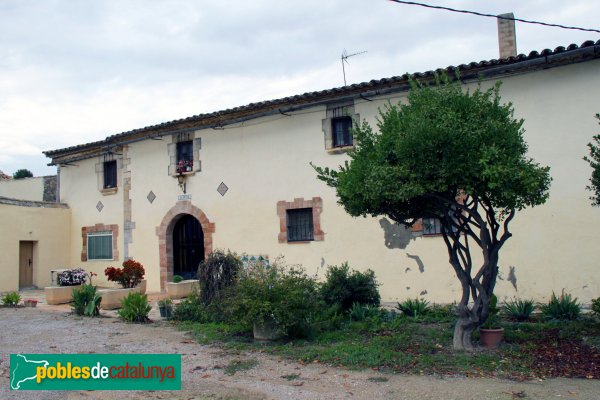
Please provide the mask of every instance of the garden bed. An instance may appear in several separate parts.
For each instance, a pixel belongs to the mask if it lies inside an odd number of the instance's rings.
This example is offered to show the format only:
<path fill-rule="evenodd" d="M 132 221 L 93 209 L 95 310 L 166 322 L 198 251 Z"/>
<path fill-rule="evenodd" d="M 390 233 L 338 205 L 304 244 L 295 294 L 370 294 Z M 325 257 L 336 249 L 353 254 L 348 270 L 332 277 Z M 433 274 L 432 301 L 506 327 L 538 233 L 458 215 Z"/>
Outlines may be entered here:
<path fill-rule="evenodd" d="M 73 289 L 80 287 L 82 285 L 76 285 L 72 286 L 56 286 L 44 287 L 45 302 L 50 305 L 55 305 L 68 303 L 72 302 L 72 293 Z"/>
<path fill-rule="evenodd" d="M 179 299 L 184 298 L 190 295 L 199 289 L 199 280 L 195 279 L 191 280 L 184 280 L 178 283 L 172 282 L 168 282 L 166 287 L 167 291 L 168 297 L 174 299 Z"/>

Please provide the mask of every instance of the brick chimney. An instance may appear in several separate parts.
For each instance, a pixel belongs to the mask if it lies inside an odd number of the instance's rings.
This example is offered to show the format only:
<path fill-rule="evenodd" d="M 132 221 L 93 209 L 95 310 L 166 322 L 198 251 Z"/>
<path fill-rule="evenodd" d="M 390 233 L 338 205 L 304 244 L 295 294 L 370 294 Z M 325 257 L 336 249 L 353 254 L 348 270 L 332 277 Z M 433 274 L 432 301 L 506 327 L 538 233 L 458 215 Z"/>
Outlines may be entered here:
<path fill-rule="evenodd" d="M 500 14 L 497 19 L 498 29 L 499 51 L 500 59 L 502 59 L 517 55 L 515 22 L 513 13 L 508 13 L 504 14 Z"/>

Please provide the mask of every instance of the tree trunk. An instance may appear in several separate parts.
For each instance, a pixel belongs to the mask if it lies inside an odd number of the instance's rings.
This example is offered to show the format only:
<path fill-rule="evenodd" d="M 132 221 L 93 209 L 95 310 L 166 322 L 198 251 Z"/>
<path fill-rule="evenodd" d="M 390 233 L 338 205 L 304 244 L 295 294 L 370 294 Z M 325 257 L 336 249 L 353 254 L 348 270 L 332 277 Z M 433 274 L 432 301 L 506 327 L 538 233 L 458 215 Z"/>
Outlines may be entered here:
<path fill-rule="evenodd" d="M 475 326 L 470 319 L 466 318 L 460 318 L 456 323 L 454 332 L 453 345 L 454 349 L 457 350 L 473 351 L 474 349 L 472 342 L 471 336 L 475 328 Z"/>

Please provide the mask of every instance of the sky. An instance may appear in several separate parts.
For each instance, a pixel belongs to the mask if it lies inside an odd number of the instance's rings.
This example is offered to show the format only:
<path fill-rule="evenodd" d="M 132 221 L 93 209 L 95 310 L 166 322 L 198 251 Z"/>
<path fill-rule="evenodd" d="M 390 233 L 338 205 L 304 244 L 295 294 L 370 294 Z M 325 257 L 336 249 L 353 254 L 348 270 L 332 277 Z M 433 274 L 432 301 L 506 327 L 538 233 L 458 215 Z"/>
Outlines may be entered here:
<path fill-rule="evenodd" d="M 385 0 L 219 0 L 43 0 L 1 0 L 0 5 L 0 170 L 10 174 L 25 167 L 38 176 L 56 173 L 55 167 L 47 167 L 49 160 L 40 152 L 101 140 L 113 134 L 194 115 L 307 92 L 338 87 L 344 84 L 340 56 L 345 49 L 348 53 L 367 52 L 347 59 L 346 78 L 349 84 L 478 61 L 498 58 L 497 23 L 494 19 L 398 4 Z M 513 12 L 517 18 L 599 29 L 600 2 L 596 0 L 432 0 L 427 3 L 493 14 Z M 600 34 L 517 23 L 517 48 L 520 53 L 600 39 Z"/>

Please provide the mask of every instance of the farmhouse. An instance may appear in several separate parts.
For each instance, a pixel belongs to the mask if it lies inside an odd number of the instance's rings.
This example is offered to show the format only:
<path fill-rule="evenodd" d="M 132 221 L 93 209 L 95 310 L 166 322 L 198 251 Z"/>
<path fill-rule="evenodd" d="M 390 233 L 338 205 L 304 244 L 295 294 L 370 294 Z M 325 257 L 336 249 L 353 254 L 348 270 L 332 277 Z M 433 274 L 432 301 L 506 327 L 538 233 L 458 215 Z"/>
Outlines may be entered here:
<path fill-rule="evenodd" d="M 200 262 L 214 249 L 228 249 L 253 257 L 274 259 L 283 254 L 287 263 L 301 264 L 311 273 L 324 274 L 325 267 L 348 261 L 352 268 L 375 270 L 383 302 L 422 296 L 437 303 L 458 300 L 461 286 L 454 276 L 436 220 L 422 221 L 408 230 L 385 218 L 352 218 L 337 204 L 334 190 L 317 180 L 310 163 L 335 168 L 348 159 L 347 153 L 356 144 L 350 127 L 365 120 L 375 127 L 379 107 L 405 101 L 411 78 L 431 82 L 434 70 L 282 98 L 194 116 L 109 136 L 104 140 L 43 152 L 57 168 L 56 202 L 43 201 L 44 180 L 28 180 L 40 196 L 19 197 L 13 181 L 0 182 L 0 216 L 4 228 L 0 234 L 0 269 L 3 275 L 0 291 L 31 285 L 44 286 L 50 284 L 50 270 L 78 266 L 98 274 L 94 281 L 101 284 L 105 267 L 119 265 L 129 257 L 145 265 L 149 291 L 163 290 L 173 275 L 192 276 Z M 502 101 L 514 103 L 516 118 L 523 118 L 530 154 L 538 163 L 551 166 L 552 186 L 548 203 L 518 213 L 512 225 L 513 236 L 501 251 L 500 280 L 496 288 L 499 298 L 524 297 L 541 300 L 564 289 L 585 302 L 600 295 L 600 280 L 598 234 L 600 211 L 591 207 L 586 186 L 591 170 L 583 160 L 587 144 L 599 129 L 593 116 L 600 111 L 600 41 L 582 44 L 454 66 L 442 69 L 452 75 L 458 70 L 465 89 L 475 89 L 479 80 L 485 89 L 500 79 Z"/>

